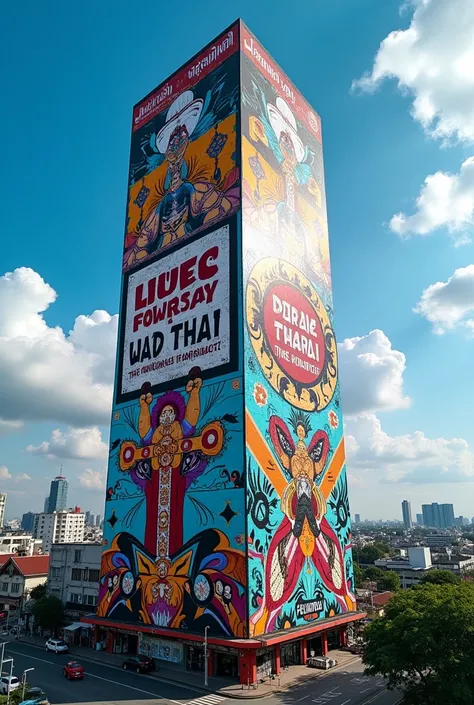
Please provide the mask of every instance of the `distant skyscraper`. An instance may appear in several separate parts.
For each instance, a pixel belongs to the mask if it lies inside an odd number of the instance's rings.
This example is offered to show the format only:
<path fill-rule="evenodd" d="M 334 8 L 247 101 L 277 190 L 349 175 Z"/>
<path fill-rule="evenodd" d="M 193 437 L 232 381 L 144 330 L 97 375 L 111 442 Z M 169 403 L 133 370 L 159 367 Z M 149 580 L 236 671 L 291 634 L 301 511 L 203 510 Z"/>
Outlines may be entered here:
<path fill-rule="evenodd" d="M 91 526 L 95 526 L 95 514 L 91 513 L 90 514 L 89 521 L 89 525 Z"/>
<path fill-rule="evenodd" d="M 68 481 L 61 475 L 52 480 L 50 490 L 48 506 L 48 513 L 52 513 L 56 511 L 67 509 Z"/>
<path fill-rule="evenodd" d="M 441 507 L 442 520 L 443 524 L 443 528 L 449 528 L 455 526 L 455 517 L 453 504 L 442 504 Z"/>
<path fill-rule="evenodd" d="M 423 514 L 416 514 L 416 522 L 418 526 L 423 526 Z"/>
<path fill-rule="evenodd" d="M 90 521 L 91 513 L 90 511 L 86 511 L 85 516 L 85 522 L 86 526 L 88 526 L 90 525 Z"/>
<path fill-rule="evenodd" d="M 446 504 L 440 505 L 437 503 L 433 503 L 429 505 L 422 505 L 423 521 L 424 526 L 438 528 L 449 528 L 455 526 L 455 518 L 453 504 Z"/>
<path fill-rule="evenodd" d="M 47 496 L 44 501 L 44 507 L 43 509 L 44 513 L 48 513 L 49 503 L 49 496 Z"/>
<path fill-rule="evenodd" d="M 28 532 L 32 532 L 33 530 L 35 518 L 35 514 L 32 512 L 28 512 L 24 514 L 23 514 L 21 522 L 21 527 L 24 531 Z"/>
<path fill-rule="evenodd" d="M 402 504 L 402 510 L 403 522 L 405 530 L 411 529 L 413 525 L 411 511 L 411 505 L 409 501 L 403 499 Z"/>
<path fill-rule="evenodd" d="M 96 515 L 95 524 L 96 526 L 100 527 L 102 519 L 101 515 L 99 514 Z"/>
<path fill-rule="evenodd" d="M 355 514 L 355 524 L 359 524 L 360 522 L 360 514 Z"/>
<path fill-rule="evenodd" d="M 6 493 L 0 493 L 0 531 L 3 527 L 4 521 L 5 507 L 6 503 L 7 495 Z"/>

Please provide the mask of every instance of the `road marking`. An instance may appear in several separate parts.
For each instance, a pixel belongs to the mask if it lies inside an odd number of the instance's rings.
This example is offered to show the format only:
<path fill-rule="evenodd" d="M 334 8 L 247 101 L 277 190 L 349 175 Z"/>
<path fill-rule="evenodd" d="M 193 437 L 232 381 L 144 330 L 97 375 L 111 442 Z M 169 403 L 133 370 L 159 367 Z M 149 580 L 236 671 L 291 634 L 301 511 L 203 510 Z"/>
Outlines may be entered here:
<path fill-rule="evenodd" d="M 167 700 L 178 705 L 182 705 L 182 701 L 179 701 L 156 694 L 121 682 L 119 683 L 116 681 L 93 674 L 85 671 L 85 674 L 90 677 L 120 686 L 125 687 L 131 690 L 149 695 L 157 699 Z M 62 668 L 64 664 L 59 664 L 56 662 L 27 655 L 21 652 L 17 652 L 9 648 L 8 651 L 29 659 L 35 660 Z"/>
<path fill-rule="evenodd" d="M 186 705 L 214 705 L 225 700 L 226 698 L 222 696 L 215 694 L 209 694 L 211 695 L 201 697 L 187 702 Z"/>
<path fill-rule="evenodd" d="M 380 697 L 385 694 L 386 694 L 387 691 L 383 691 L 377 694 L 373 697 L 368 700 L 364 701 L 365 702 L 361 704 L 363 705 L 368 705 L 373 702 Z"/>
<path fill-rule="evenodd" d="M 369 688 L 364 688 L 366 689 L 359 691 L 362 693 L 364 693 L 372 689 L 370 688 L 372 687 L 367 687 Z"/>
<path fill-rule="evenodd" d="M 351 699 L 349 699 L 340 704 L 343 705 L 347 705 L 347 703 L 349 703 Z"/>

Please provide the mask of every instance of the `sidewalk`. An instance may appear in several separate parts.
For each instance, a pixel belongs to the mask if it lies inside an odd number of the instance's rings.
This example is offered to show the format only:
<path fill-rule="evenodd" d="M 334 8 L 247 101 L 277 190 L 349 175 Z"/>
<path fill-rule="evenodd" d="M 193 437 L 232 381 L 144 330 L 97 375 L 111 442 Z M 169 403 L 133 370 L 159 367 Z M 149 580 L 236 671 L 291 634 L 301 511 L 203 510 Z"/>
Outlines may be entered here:
<path fill-rule="evenodd" d="M 203 685 L 203 674 L 183 671 L 181 667 L 163 662 L 157 662 L 157 672 L 148 675 L 153 678 L 174 683 L 207 693 L 215 693 L 227 698 L 242 699 L 253 699 L 262 698 L 279 692 L 286 691 L 293 687 L 303 685 L 309 681 L 317 679 L 341 669 L 358 660 L 359 657 L 345 651 L 336 650 L 331 652 L 331 657 L 338 661 L 338 666 L 327 671 L 309 668 L 305 666 L 292 666 L 273 679 L 267 679 L 262 683 L 252 687 L 243 686 L 227 679 L 218 677 L 210 677 L 208 689 Z M 69 653 L 80 661 L 87 660 L 98 663 L 103 663 L 115 668 L 121 668 L 125 655 L 113 654 L 84 647 L 72 646 Z M 23 636 L 17 641 L 44 649 L 45 639 Z"/>

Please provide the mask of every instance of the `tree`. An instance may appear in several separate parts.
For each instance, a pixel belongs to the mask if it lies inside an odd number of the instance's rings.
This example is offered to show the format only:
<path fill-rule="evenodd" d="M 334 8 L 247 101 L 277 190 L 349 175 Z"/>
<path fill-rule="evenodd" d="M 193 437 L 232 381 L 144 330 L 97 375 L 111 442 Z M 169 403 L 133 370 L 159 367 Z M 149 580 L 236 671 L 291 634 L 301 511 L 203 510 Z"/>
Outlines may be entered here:
<path fill-rule="evenodd" d="M 364 570 L 364 576 L 365 580 L 368 580 L 373 582 L 377 582 L 384 577 L 385 571 L 375 566 L 371 566 Z"/>
<path fill-rule="evenodd" d="M 46 583 L 45 583 L 38 585 L 34 588 L 31 590 L 30 597 L 35 600 L 39 600 L 46 596 Z"/>
<path fill-rule="evenodd" d="M 35 619 L 35 624 L 44 629 L 48 629 L 54 631 L 62 626 L 64 618 L 64 608 L 62 603 L 57 597 L 49 595 L 35 601 L 32 611 Z"/>
<path fill-rule="evenodd" d="M 392 570 L 382 571 L 383 575 L 377 580 L 377 589 L 380 591 L 389 591 L 394 592 L 400 588 L 400 577 L 396 572 Z"/>
<path fill-rule="evenodd" d="M 471 636 L 474 631 L 474 584 L 464 581 L 457 584 L 428 584 L 416 586 L 409 590 L 398 592 L 386 606 L 384 615 L 367 626 L 364 632 L 365 645 L 363 659 L 367 675 L 380 675 L 388 679 L 388 688 L 401 690 L 404 695 L 403 704 L 409 705 L 471 705 L 474 700 L 474 641 Z"/>
<path fill-rule="evenodd" d="M 364 580 L 364 572 L 362 568 L 357 564 L 359 563 L 354 562 L 353 566 L 355 583 L 355 587 L 357 588 L 361 588 Z"/>
<path fill-rule="evenodd" d="M 378 559 L 382 558 L 387 555 L 388 549 L 385 547 L 382 548 L 380 544 L 369 544 L 359 549 L 355 549 L 355 553 L 358 563 L 366 563 L 372 564 Z"/>
<path fill-rule="evenodd" d="M 450 584 L 460 584 L 460 578 L 452 572 L 448 570 L 434 570 L 425 574 L 421 580 L 421 584 L 435 584 L 439 585 Z"/>

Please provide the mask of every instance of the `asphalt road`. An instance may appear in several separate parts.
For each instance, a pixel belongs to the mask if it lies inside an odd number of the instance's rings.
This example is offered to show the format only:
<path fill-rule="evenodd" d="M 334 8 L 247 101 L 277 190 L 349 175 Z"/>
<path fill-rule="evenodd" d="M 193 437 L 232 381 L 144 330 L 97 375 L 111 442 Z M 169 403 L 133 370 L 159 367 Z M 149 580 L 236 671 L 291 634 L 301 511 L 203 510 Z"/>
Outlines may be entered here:
<path fill-rule="evenodd" d="M 230 705 L 241 702 L 245 705 L 264 703 L 268 705 L 373 705 L 395 705 L 401 696 L 387 691 L 382 679 L 364 677 L 359 659 L 345 669 L 331 672 L 285 692 L 273 695 L 261 700 L 237 700 L 204 693 L 184 684 L 176 684 L 137 674 L 97 662 L 83 660 L 86 675 L 83 681 L 69 681 L 62 675 L 62 667 L 72 656 L 55 654 L 21 642 L 11 642 L 6 648 L 5 658 L 14 658 L 14 674 L 21 679 L 24 669 L 35 668 L 28 678 L 29 685 L 42 687 L 48 695 L 52 705 L 66 705 L 70 703 L 82 703 L 86 705 L 124 705 L 128 704 L 147 705 L 162 699 L 173 705 Z"/>

